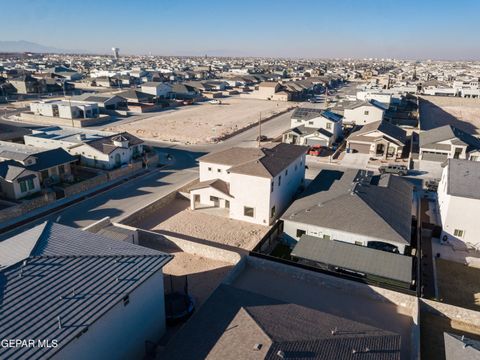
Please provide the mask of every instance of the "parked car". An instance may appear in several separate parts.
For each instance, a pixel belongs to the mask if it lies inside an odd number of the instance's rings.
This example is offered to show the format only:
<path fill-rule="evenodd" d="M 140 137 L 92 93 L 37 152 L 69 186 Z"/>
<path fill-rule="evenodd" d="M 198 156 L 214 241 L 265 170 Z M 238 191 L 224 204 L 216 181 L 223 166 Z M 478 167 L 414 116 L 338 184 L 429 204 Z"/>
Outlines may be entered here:
<path fill-rule="evenodd" d="M 308 155 L 315 156 L 320 156 L 322 151 L 323 146 L 319 145 L 314 145 L 313 147 L 312 145 L 308 151 Z"/>
<path fill-rule="evenodd" d="M 216 99 L 213 99 L 208 102 L 211 104 L 216 105 L 221 104 L 221 101 Z"/>
<path fill-rule="evenodd" d="M 258 137 L 257 135 L 256 141 L 262 141 L 260 142 L 266 141 L 268 140 L 267 136 L 263 135 L 259 135 Z"/>
<path fill-rule="evenodd" d="M 386 173 L 394 174 L 402 176 L 404 176 L 408 174 L 408 169 L 406 166 L 402 165 L 386 165 L 378 167 L 381 174 L 388 174 Z"/>
<path fill-rule="evenodd" d="M 439 183 L 440 182 L 436 179 L 432 179 L 434 180 L 428 180 L 425 182 L 425 186 L 427 190 L 427 191 L 436 192 L 437 192 L 438 187 Z"/>

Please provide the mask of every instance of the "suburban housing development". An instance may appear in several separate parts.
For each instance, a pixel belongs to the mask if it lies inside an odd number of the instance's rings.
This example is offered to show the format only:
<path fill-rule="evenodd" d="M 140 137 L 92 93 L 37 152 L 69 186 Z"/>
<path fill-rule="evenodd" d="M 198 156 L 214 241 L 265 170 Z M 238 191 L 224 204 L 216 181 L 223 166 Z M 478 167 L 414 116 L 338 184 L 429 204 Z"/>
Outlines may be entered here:
<path fill-rule="evenodd" d="M 402 2 L 400 6 L 381 1 L 211 2 L 103 1 L 73 7 L 69 2 L 3 2 L 0 6 L 0 331 L 0 359 L 257 360 L 480 360 L 480 62 L 477 44 L 479 5 L 475 2 Z"/>

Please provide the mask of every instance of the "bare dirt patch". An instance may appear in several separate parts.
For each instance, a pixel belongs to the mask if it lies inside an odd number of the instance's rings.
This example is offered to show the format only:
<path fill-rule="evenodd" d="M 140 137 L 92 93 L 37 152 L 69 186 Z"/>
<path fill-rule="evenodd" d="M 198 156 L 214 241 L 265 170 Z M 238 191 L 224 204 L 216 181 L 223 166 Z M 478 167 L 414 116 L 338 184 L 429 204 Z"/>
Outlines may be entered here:
<path fill-rule="evenodd" d="M 141 119 L 130 123 L 107 127 L 107 131 L 127 131 L 142 138 L 153 139 L 159 141 L 166 141 L 179 142 L 187 144 L 196 144 L 207 143 L 257 122 L 261 114 L 264 119 L 287 109 L 293 105 L 291 103 L 259 100 L 236 97 L 221 99 L 222 105 L 213 105 L 207 102 L 178 108 L 161 112 L 153 116 L 148 113 L 149 118 Z"/>
<path fill-rule="evenodd" d="M 213 246 L 217 244 L 231 246 L 241 248 L 247 250 L 252 250 L 259 241 L 268 231 L 270 227 L 248 223 L 243 221 L 233 220 L 223 216 L 213 214 L 218 210 L 224 215 L 227 210 L 221 209 L 212 209 L 214 211 L 208 212 L 201 210 L 190 210 L 189 205 L 189 200 L 185 199 L 176 199 L 152 216 L 144 220 L 138 227 L 151 230 L 166 235 L 174 236 L 192 241 L 211 242 Z"/>
<path fill-rule="evenodd" d="M 445 125 L 452 125 L 471 134 L 480 134 L 480 99 L 434 96 L 423 96 L 420 102 L 420 111 L 421 117 L 420 126 L 422 130 L 427 130 Z"/>

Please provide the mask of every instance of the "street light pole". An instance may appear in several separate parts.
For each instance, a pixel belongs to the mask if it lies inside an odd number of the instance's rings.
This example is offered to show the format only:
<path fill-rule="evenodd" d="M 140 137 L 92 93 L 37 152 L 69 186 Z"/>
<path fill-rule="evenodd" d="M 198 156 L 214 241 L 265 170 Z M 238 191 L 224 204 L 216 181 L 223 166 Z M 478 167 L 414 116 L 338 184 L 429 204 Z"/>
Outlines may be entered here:
<path fill-rule="evenodd" d="M 261 113 L 260 111 L 259 118 L 259 128 L 258 143 L 258 147 L 260 147 L 261 143 Z"/>

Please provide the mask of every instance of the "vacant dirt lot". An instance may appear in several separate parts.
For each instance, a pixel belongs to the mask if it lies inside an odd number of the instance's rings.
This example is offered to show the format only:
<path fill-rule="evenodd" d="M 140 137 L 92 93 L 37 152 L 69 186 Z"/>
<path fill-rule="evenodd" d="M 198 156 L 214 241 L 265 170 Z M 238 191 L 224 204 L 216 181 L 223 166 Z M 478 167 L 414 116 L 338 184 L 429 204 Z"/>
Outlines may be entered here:
<path fill-rule="evenodd" d="M 437 278 L 438 290 L 440 299 L 446 303 L 462 307 L 478 311 L 480 310 L 480 269 L 467 266 L 463 264 L 441 259 L 436 259 Z"/>
<path fill-rule="evenodd" d="M 450 124 L 472 134 L 480 134 L 480 99 L 476 99 L 452 97 L 430 96 L 422 96 L 420 103 L 420 112 L 421 116 L 420 123 L 421 130 L 426 130 L 445 125 Z"/>
<path fill-rule="evenodd" d="M 193 211 L 189 209 L 189 201 L 185 199 L 176 199 L 155 214 L 136 226 L 140 228 L 148 229 L 159 233 L 178 237 L 193 241 L 197 241 L 211 245 L 219 244 L 242 248 L 248 250 L 253 249 L 258 242 L 268 231 L 270 227 L 258 225 L 236 220 L 231 220 L 225 216 L 225 209 L 213 209 L 197 210 Z"/>
<path fill-rule="evenodd" d="M 108 131 L 127 131 L 135 135 L 160 141 L 171 141 L 189 144 L 206 143 L 254 123 L 258 121 L 261 113 L 262 118 L 267 118 L 288 108 L 293 105 L 286 102 L 277 102 L 232 97 L 221 99 L 222 105 L 212 105 L 207 102 L 178 108 L 161 112 L 154 116 L 148 113 L 148 118 L 142 119 L 126 124 L 108 127 Z"/>

